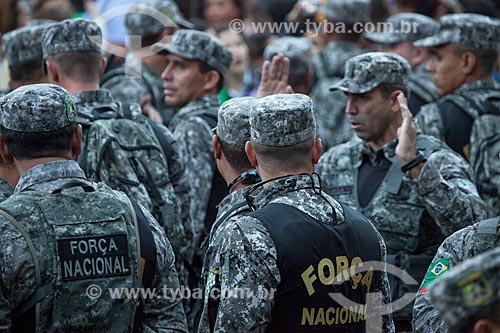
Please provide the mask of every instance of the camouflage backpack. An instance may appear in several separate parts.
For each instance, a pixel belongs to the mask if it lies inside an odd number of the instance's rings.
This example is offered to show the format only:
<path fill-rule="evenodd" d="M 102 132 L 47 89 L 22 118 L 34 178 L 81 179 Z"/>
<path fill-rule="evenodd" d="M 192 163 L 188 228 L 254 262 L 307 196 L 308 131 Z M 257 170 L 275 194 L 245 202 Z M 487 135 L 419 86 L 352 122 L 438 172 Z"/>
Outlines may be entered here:
<path fill-rule="evenodd" d="M 12 311 L 13 331 L 60 332 L 103 331 L 132 331 L 138 310 L 139 300 L 134 298 L 124 299 L 113 299 L 108 288 L 137 288 L 141 287 L 143 261 L 144 243 L 149 243 L 148 247 L 153 246 L 153 254 L 156 255 L 154 242 L 147 241 L 141 233 L 144 229 L 138 225 L 142 219 L 130 201 L 124 194 L 112 190 L 102 183 L 98 185 L 86 181 L 74 180 L 51 192 L 25 191 L 17 194 L 14 200 L 9 199 L 1 204 L 0 213 L 16 227 L 26 241 L 34 266 L 33 274 L 23 275 L 33 279 L 35 291 Z"/>
<path fill-rule="evenodd" d="M 78 158 L 78 162 L 89 179 L 96 182 L 103 182 L 114 189 L 122 191 L 142 205 L 151 213 L 165 230 L 175 251 L 182 248 L 182 244 L 175 243 L 185 238 L 177 236 L 185 234 L 181 218 L 180 203 L 174 192 L 169 176 L 168 161 L 172 153 L 171 142 L 167 142 L 163 134 L 158 131 L 157 125 L 145 117 L 134 117 L 131 110 L 132 104 L 114 103 L 94 108 L 91 114 L 78 113 L 78 121 L 83 127 L 83 149 L 81 154 Z"/>
<path fill-rule="evenodd" d="M 480 95 L 481 100 L 474 100 L 471 98 L 460 95 L 446 96 L 468 114 L 474 121 L 470 138 L 469 160 L 475 175 L 477 187 L 480 194 L 487 204 L 490 209 L 489 216 L 495 216 L 500 215 L 500 107 L 500 91 L 492 90 Z"/>

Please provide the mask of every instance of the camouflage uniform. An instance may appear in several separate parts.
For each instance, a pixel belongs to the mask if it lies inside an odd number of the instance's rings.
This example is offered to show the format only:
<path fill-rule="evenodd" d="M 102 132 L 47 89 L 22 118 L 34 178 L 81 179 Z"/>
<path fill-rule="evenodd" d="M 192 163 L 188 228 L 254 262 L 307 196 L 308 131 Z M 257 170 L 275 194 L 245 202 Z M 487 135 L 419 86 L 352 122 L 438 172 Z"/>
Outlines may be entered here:
<path fill-rule="evenodd" d="M 231 218 L 218 228 L 212 236 L 211 241 L 214 245 L 205 295 L 220 287 L 221 295 L 214 331 L 219 332 L 265 332 L 269 327 L 276 300 L 274 292 L 279 288 L 283 277 L 279 269 L 277 249 L 269 231 L 260 220 L 252 216 L 242 215 Z M 296 95 L 275 95 L 259 99 L 250 116 L 252 142 L 279 147 L 297 144 L 315 136 L 315 122 L 312 113 L 312 102 L 305 95 Z M 332 220 L 344 219 L 344 211 L 340 204 L 324 194 L 318 195 L 319 188 L 314 175 L 302 174 L 273 179 L 267 187 L 256 186 L 247 191 L 245 195 L 253 209 L 258 211 L 271 204 L 281 204 L 294 207 L 316 221 L 326 224 L 331 224 Z M 373 290 L 381 292 L 385 303 L 390 303 L 387 277 L 385 272 L 377 272 L 373 279 Z M 385 259 L 385 247 L 382 237 L 376 232 L 377 245 L 381 257 Z M 393 332 L 394 329 L 390 315 L 383 318 L 384 332 Z M 247 297 L 235 297 L 230 294 L 243 288 Z M 207 323 L 202 321 L 202 329 L 198 332 L 209 332 Z M 370 223 L 370 230 L 374 231 Z"/>
<path fill-rule="evenodd" d="M 385 239 L 391 260 L 403 270 L 415 270 L 419 264 L 417 260 L 429 260 L 445 237 L 462 228 L 474 221 L 485 218 L 485 204 L 480 198 L 474 185 L 472 171 L 466 162 L 457 154 L 449 150 L 444 143 L 431 137 L 417 134 L 417 149 L 427 158 L 420 175 L 417 179 L 412 179 L 403 174 L 401 170 L 402 163 L 396 155 L 395 150 L 397 143 L 396 139 L 384 146 L 380 152 L 374 152 L 368 143 L 356 138 L 346 143 L 331 149 L 323 155 L 317 167 L 317 171 L 321 177 L 325 192 L 353 208 L 358 209 L 369 218 Z M 407 85 L 410 70 L 406 60 L 399 56 L 387 53 L 368 53 L 350 60 L 346 66 L 346 78 L 332 87 L 355 94 L 365 93 L 384 83 Z M 358 170 L 365 158 L 376 161 L 377 155 L 382 154 L 391 165 L 379 187 L 366 207 L 361 208 L 358 196 L 363 189 L 357 188 Z M 399 299 L 409 287 L 399 284 L 393 291 L 394 298 Z M 400 315 L 402 319 L 410 317 L 411 309 L 407 307 Z"/>
<path fill-rule="evenodd" d="M 102 79 L 102 87 L 109 89 L 116 100 L 123 102 L 134 103 L 139 103 L 146 95 L 151 95 L 152 99 L 151 104 L 162 115 L 164 125 L 169 123 L 175 111 L 173 108 L 165 104 L 163 90 L 163 82 L 161 78 L 161 73 L 156 73 L 151 69 L 134 54 L 130 52 L 126 57 L 126 61 L 124 66 L 106 73 Z M 194 25 L 184 19 L 176 3 L 170 0 L 142 0 L 131 7 L 129 12 L 126 17 L 125 22 L 129 36 L 133 36 L 148 37 L 158 35 L 167 27 L 175 27 L 194 28 Z"/>
<path fill-rule="evenodd" d="M 130 207 L 125 193 L 114 191 L 103 184 L 98 185 L 87 180 L 83 172 L 75 161 L 59 160 L 36 165 L 22 175 L 11 198 L 1 204 L 0 208 L 5 211 L 29 212 L 18 222 L 22 225 L 38 228 L 42 237 L 33 238 L 32 246 L 18 228 L 3 212 L 0 217 L 0 241 L 1 251 L 0 262 L 2 269 L 0 276 L 0 330 L 10 330 L 12 323 L 12 311 L 31 296 L 41 286 L 49 282 L 57 284 L 63 273 L 61 255 L 55 251 L 55 228 L 42 223 L 38 209 L 42 206 L 28 207 L 25 202 L 33 202 L 32 196 L 41 196 L 46 204 L 52 192 L 76 182 L 83 186 L 92 187 L 96 191 L 113 198 L 115 205 L 104 207 L 95 202 L 96 211 L 86 211 L 89 221 L 100 221 L 117 208 Z M 45 132 L 65 127 L 76 122 L 76 114 L 71 95 L 64 89 L 54 85 L 32 85 L 17 89 L 2 100 L 1 125 L 8 129 L 23 132 Z M 55 301 L 47 306 L 47 301 L 57 299 L 67 292 L 58 291 L 45 298 L 43 302 L 39 302 L 40 308 L 51 312 L 52 307 L 60 309 L 62 305 L 78 322 L 80 329 L 120 327 L 125 328 L 122 324 L 130 321 L 132 317 L 124 318 L 125 313 L 118 311 L 103 317 L 113 301 L 104 294 L 99 302 L 88 297 L 88 303 L 69 303 L 59 304 Z M 167 332 L 188 332 L 179 296 L 172 298 L 149 298 L 144 303 L 144 314 L 139 327 L 146 332 L 161 329 Z M 154 282 L 150 287 L 159 290 L 163 287 L 177 289 L 179 285 L 174 265 L 174 257 L 172 249 L 161 227 L 147 211 L 141 208 L 151 229 L 156 251 L 156 264 Z M 54 316 L 61 317 L 62 313 L 41 313 L 37 326 L 43 331 L 59 326 Z M 63 206 L 55 208 L 67 221 L 66 227 L 70 229 L 72 214 L 80 214 L 77 209 Z M 35 279 L 35 264 L 30 248 L 36 251 L 42 274 L 40 283 Z M 53 206 L 60 206 L 61 197 L 57 195 L 43 210 L 49 220 Z M 80 231 L 72 236 L 107 234 L 105 229 L 100 230 L 96 223 L 96 229 L 89 232 Z M 69 188 L 76 200 L 83 200 L 86 192 L 73 188 Z M 102 278 L 92 280 L 96 285 L 112 288 L 119 285 L 104 283 Z M 133 250 L 137 242 L 135 235 L 129 234 L 130 246 Z M 127 223 L 133 228 L 130 210 L 125 210 Z M 74 290 L 76 297 L 84 294 L 85 290 Z M 129 268 L 139 268 L 131 260 Z M 89 322 L 92 318 L 99 318 L 101 322 Z M 88 307 L 96 306 L 90 315 Z M 129 287 L 136 287 L 132 283 L 131 273 Z M 126 310 L 127 306 L 123 301 L 122 309 Z M 105 281 L 111 281 L 113 277 L 108 277 Z"/>
<path fill-rule="evenodd" d="M 491 103 L 496 103 L 492 109 L 498 109 L 498 97 L 491 102 L 487 95 L 494 95 L 499 89 L 498 85 L 489 81 L 476 81 L 465 83 L 451 94 L 443 96 L 436 102 L 422 107 L 421 111 L 417 116 L 417 122 L 425 134 L 432 135 L 444 140 L 455 151 L 468 158 L 468 147 L 473 121 L 481 112 L 488 111 Z M 432 36 L 415 42 L 415 46 L 434 47 L 450 44 L 460 45 L 478 50 L 486 50 L 497 51 L 500 47 L 498 36 L 500 32 L 500 21 L 482 15 L 465 13 L 467 14 L 458 14 L 446 15 L 441 18 L 441 28 Z M 463 128 L 457 131 L 456 127 L 449 123 L 450 119 L 442 119 L 445 114 L 457 114 L 464 113 L 470 118 L 470 124 L 460 124 Z M 457 140 L 458 136 L 462 140 Z"/>
<path fill-rule="evenodd" d="M 478 318 L 486 318 L 488 311 L 498 308 L 498 303 L 500 299 L 500 248 L 495 248 L 476 257 L 458 266 L 448 274 L 433 284 L 430 291 L 431 295 L 431 300 L 439 312 L 446 324 L 450 332 L 465 333 L 468 327 L 474 324 Z M 488 318 L 494 321 L 498 326 L 498 318 Z"/>
<path fill-rule="evenodd" d="M 210 94 L 190 102 L 178 110 L 170 122 L 169 127 L 172 131 L 176 140 L 180 143 L 179 153 L 185 166 L 185 174 L 189 182 L 191 203 L 190 210 L 194 225 L 195 245 L 199 242 L 204 232 L 206 214 L 210 197 L 215 169 L 215 161 L 212 144 L 212 129 L 216 123 L 218 109 L 220 105 L 217 94 Z M 231 63 L 232 56 L 228 48 L 214 37 L 203 32 L 191 30 L 180 30 L 175 33 L 171 44 L 158 44 L 158 48 L 187 59 L 196 59 L 213 67 L 224 77 Z"/>
<path fill-rule="evenodd" d="M 13 186 L 3 179 L 0 178 L 0 202 L 5 200 L 13 194 L 14 188 Z"/>
<path fill-rule="evenodd" d="M 382 45 L 397 45 L 404 42 L 412 43 L 418 40 L 431 36 L 436 33 L 439 28 L 438 22 L 426 16 L 415 13 L 401 13 L 389 16 L 385 22 L 387 31 L 366 32 L 362 35 L 369 41 Z M 412 68 L 412 72 L 410 75 L 409 85 L 411 93 L 408 101 L 408 105 L 413 115 L 417 114 L 422 105 L 435 101 L 438 97 L 435 86 L 432 81 L 430 73 L 425 70 L 425 64 L 419 64 L 416 68 Z"/>

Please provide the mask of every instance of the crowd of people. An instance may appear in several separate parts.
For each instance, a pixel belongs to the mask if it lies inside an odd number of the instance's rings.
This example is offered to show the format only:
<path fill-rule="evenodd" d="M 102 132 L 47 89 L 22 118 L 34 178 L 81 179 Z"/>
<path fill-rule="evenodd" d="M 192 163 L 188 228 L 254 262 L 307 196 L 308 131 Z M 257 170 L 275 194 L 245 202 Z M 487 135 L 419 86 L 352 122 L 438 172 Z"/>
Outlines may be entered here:
<path fill-rule="evenodd" d="M 0 330 L 13 332 L 80 331 L 113 332 L 446 332 L 500 332 L 500 86 L 498 82 L 500 41 L 500 3 L 490 0 L 296 0 L 208 0 L 202 1 L 146 0 L 7 0 L 0 4 L 1 49 L 0 91 Z"/>

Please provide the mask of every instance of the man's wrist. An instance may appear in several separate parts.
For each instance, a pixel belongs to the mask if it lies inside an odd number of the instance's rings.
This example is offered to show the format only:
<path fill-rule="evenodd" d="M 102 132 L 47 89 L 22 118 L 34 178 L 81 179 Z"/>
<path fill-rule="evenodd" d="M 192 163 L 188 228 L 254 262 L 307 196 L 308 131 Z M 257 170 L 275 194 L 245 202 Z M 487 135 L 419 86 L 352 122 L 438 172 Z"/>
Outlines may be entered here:
<path fill-rule="evenodd" d="M 421 153 L 417 153 L 419 154 L 416 157 L 416 158 L 405 164 L 401 167 L 402 172 L 405 173 L 420 165 L 420 164 L 425 162 L 427 160 L 425 156 Z"/>

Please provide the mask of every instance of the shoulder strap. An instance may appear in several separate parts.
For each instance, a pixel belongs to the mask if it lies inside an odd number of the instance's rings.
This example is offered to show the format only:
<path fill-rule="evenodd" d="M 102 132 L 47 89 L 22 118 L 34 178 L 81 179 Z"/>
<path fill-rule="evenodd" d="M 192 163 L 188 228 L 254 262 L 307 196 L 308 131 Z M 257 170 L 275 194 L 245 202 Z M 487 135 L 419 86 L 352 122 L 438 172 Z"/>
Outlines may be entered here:
<path fill-rule="evenodd" d="M 474 227 L 474 231 L 471 237 L 468 239 L 464 248 L 464 258 L 469 258 L 478 254 L 478 243 L 486 241 L 487 243 L 491 243 L 491 248 L 494 247 L 498 237 L 498 228 L 500 224 L 500 217 L 495 217 L 495 218 L 484 220 L 477 223 Z"/>

